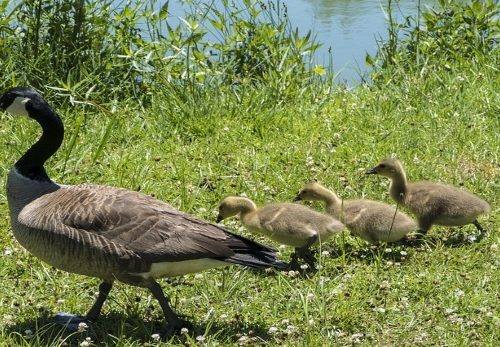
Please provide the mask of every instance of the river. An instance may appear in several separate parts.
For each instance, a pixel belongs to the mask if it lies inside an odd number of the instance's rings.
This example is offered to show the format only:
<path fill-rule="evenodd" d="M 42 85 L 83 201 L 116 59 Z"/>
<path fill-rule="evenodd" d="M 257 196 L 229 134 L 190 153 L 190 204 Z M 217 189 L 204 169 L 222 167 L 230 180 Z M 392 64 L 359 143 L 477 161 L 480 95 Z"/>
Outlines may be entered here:
<path fill-rule="evenodd" d="M 316 53 L 314 59 L 315 63 L 329 66 L 331 60 L 333 71 L 337 76 L 337 82 L 345 82 L 350 85 L 357 84 L 360 80 L 360 76 L 366 72 L 365 57 L 367 53 L 373 55 L 377 49 L 377 40 L 387 38 L 387 0 L 284 0 L 292 26 L 298 28 L 301 33 L 306 34 L 310 29 L 316 36 L 316 40 L 323 45 Z M 418 0 L 393 0 L 393 15 L 398 19 L 417 14 Z M 185 1 L 172 0 L 170 4 L 170 11 L 173 16 L 182 16 L 188 5 Z M 436 3 L 436 1 L 422 0 L 421 7 L 428 6 Z"/>

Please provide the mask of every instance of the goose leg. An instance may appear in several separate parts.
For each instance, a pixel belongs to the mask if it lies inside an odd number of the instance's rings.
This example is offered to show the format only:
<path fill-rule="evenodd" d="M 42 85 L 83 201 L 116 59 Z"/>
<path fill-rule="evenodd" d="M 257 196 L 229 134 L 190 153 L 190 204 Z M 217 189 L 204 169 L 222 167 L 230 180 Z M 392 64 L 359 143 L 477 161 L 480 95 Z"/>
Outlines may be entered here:
<path fill-rule="evenodd" d="M 99 289 L 99 293 L 97 298 L 93 305 L 86 315 L 85 318 L 90 321 L 92 321 L 96 320 L 99 316 L 103 305 L 108 296 L 113 284 L 113 281 L 104 281 L 100 284 Z"/>
<path fill-rule="evenodd" d="M 191 328 L 192 326 L 190 323 L 178 317 L 176 313 L 172 310 L 164 293 L 161 287 L 153 278 L 148 280 L 148 284 L 147 286 L 158 301 L 161 307 L 167 322 L 167 328 L 162 333 L 162 338 L 170 337 L 175 333 L 180 331 L 182 327 Z"/>
<path fill-rule="evenodd" d="M 103 305 L 112 287 L 113 281 L 103 281 L 99 287 L 99 294 L 96 300 L 91 308 L 88 312 L 85 317 L 73 314 L 61 312 L 56 314 L 54 319 L 57 324 L 64 326 L 69 330 L 73 332 L 79 331 L 81 328 L 80 324 L 83 323 L 88 327 L 90 321 L 95 321 L 99 316 Z"/>

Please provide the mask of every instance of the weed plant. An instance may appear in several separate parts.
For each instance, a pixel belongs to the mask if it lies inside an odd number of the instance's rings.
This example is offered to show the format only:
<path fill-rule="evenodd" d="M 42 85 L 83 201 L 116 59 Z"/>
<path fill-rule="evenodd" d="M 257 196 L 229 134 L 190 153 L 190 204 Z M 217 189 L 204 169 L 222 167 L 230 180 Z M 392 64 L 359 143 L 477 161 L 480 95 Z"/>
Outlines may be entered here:
<path fill-rule="evenodd" d="M 288 68 L 305 74 L 281 76 L 271 63 L 267 70 L 254 70 L 229 49 L 217 69 L 205 71 L 234 71 L 204 78 L 195 62 L 194 51 L 205 52 L 199 40 L 196 45 L 183 35 L 185 54 L 161 62 L 161 77 L 153 73 L 134 95 L 135 76 L 101 83 L 95 64 L 69 86 L 56 67 L 35 68 L 34 57 L 27 57 L 24 65 L 14 59 L 22 54 L 7 50 L 23 38 L 8 33 L 6 18 L 18 15 L 2 11 L 1 49 L 3 86 L 36 81 L 63 118 L 67 131 L 63 146 L 46 166 L 53 180 L 70 184 L 89 182 L 123 187 L 147 193 L 206 220 L 214 220 L 218 203 L 225 195 L 246 194 L 260 204 L 275 201 L 290 201 L 305 182 L 316 178 L 344 198 L 364 197 L 390 202 L 387 180 L 363 174 L 380 159 L 394 154 L 404 162 L 410 180 L 425 179 L 449 183 L 473 191 L 491 204 L 492 212 L 480 220 L 491 235 L 478 243 L 467 240 L 476 231 L 473 225 L 454 228 L 433 227 L 423 247 L 406 247 L 390 244 L 375 248 L 345 233 L 320 247 L 317 254 L 321 267 L 317 273 L 300 277 L 293 273 L 268 274 L 232 267 L 160 281 L 176 310 L 195 322 L 194 330 L 162 342 L 155 339 L 162 320 L 160 307 L 146 290 L 117 284 L 103 310 L 103 316 L 87 331 L 72 334 L 53 324 L 52 315 L 60 310 L 84 314 L 96 296 L 98 280 L 54 270 L 26 252 L 12 237 L 5 194 L 0 194 L 0 279 L 0 346 L 165 346 L 169 345 L 372 346 L 497 346 L 500 339 L 498 297 L 500 291 L 498 218 L 500 189 L 499 49 L 494 43 L 489 49 L 475 49 L 477 41 L 463 38 L 461 30 L 449 28 L 449 42 L 458 42 L 446 48 L 447 56 L 423 48 L 434 43 L 447 24 L 426 25 L 427 34 L 419 33 L 419 61 L 401 59 L 410 55 L 416 43 L 414 35 L 397 42 L 391 63 L 383 64 L 385 50 L 374 58 L 374 83 L 349 90 L 320 79 L 292 59 Z M 17 158 L 39 135 L 38 125 L 1 114 L 1 177 L 3 181 Z M 481 17 L 484 10 L 471 2 L 469 7 L 444 4 L 454 11 L 450 26 L 457 27 L 462 19 Z M 280 257 L 287 260 L 292 250 L 246 232 L 236 220 L 226 224 L 236 232 L 279 248 Z M 236 29 L 222 35 L 229 42 L 239 42 Z M 254 59 L 266 60 L 255 46 L 247 53 Z M 496 36 L 494 28 L 484 32 L 484 42 L 491 42 Z M 109 77 L 117 57 L 105 56 L 101 61 L 110 63 Z M 184 68 L 186 78 L 173 73 L 173 65 Z M 439 8 L 419 15 L 424 18 L 442 13 Z M 212 8 L 205 17 L 219 20 Z M 283 55 L 283 48 L 273 47 L 270 51 Z M 224 18 L 242 18 L 232 11 Z M 277 78 L 288 79 L 289 84 L 279 85 Z M 148 12 L 147 8 L 135 11 L 139 17 Z M 207 10 L 200 2 L 192 9 Z M 194 31 L 203 33 L 200 26 L 191 25 Z"/>

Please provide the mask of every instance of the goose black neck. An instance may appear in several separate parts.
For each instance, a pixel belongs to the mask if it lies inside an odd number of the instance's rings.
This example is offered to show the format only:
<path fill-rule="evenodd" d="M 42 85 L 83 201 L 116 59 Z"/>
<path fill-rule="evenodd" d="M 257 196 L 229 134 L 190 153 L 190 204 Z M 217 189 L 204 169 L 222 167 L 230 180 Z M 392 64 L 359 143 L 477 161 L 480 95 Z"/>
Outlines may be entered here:
<path fill-rule="evenodd" d="M 15 166 L 19 173 L 28 178 L 41 181 L 51 181 L 44 168 L 44 164 L 59 148 L 63 140 L 64 132 L 64 127 L 60 118 L 54 110 L 47 104 L 42 105 L 38 104 L 35 110 L 29 103 L 26 106 L 30 117 L 37 121 L 42 128 L 42 134 L 39 140 L 29 148 L 23 156 L 16 162 Z"/>

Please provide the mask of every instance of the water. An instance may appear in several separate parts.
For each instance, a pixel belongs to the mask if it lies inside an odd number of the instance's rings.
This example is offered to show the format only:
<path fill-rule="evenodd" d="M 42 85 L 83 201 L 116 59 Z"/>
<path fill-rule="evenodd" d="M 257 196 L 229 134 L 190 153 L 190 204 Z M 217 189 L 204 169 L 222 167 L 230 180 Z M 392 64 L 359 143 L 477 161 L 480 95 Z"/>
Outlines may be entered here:
<path fill-rule="evenodd" d="M 387 38 L 386 17 L 387 0 L 283 0 L 288 9 L 288 14 L 293 27 L 297 27 L 300 33 L 305 34 L 310 30 L 316 35 L 317 41 L 323 44 L 316 54 L 314 61 L 329 67 L 331 59 L 334 73 L 338 74 L 337 81 L 344 81 L 351 85 L 358 83 L 362 74 L 366 72 L 365 57 L 367 53 L 374 55 L 377 49 L 377 39 Z M 403 16 L 416 15 L 418 0 L 399 0 L 396 5 L 393 0 L 393 15 L 400 20 Z M 170 10 L 173 15 L 182 16 L 187 5 L 177 1 L 171 1 Z M 431 5 L 436 2 L 429 0 L 421 0 L 421 6 Z"/>

